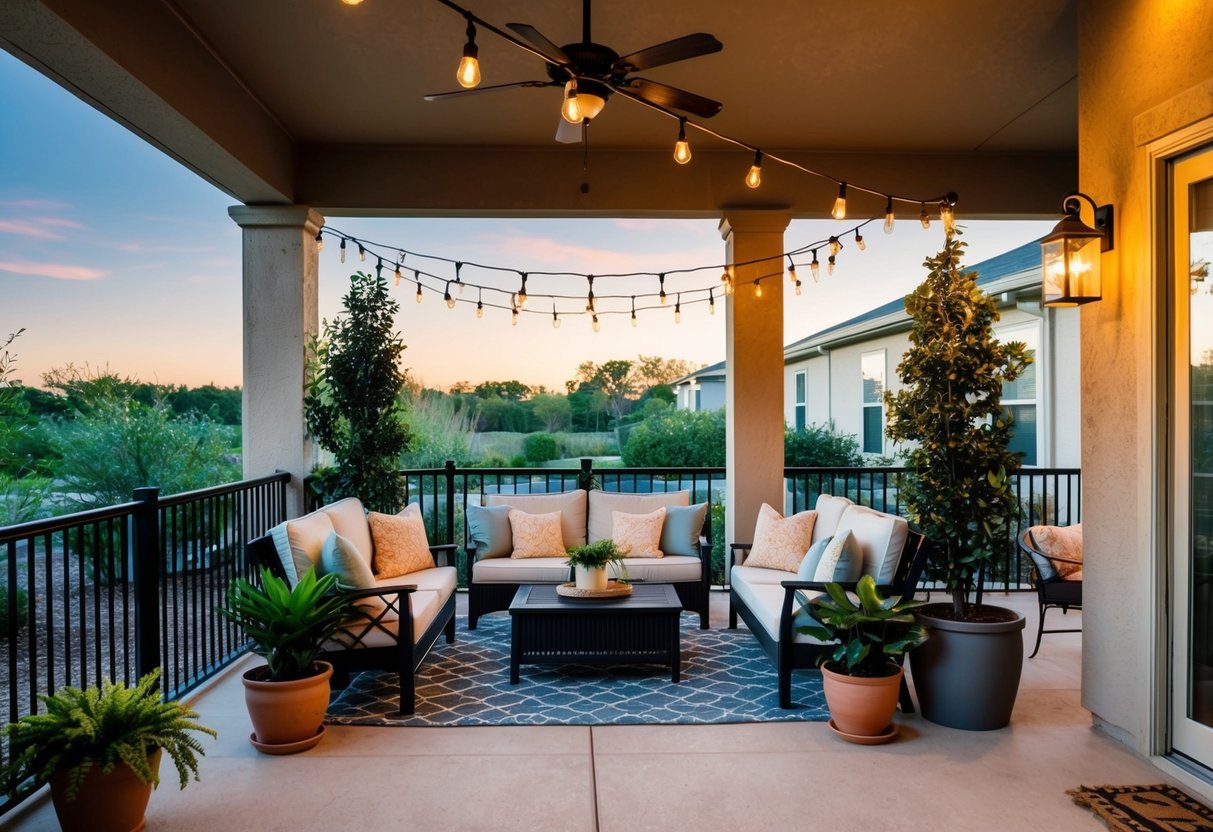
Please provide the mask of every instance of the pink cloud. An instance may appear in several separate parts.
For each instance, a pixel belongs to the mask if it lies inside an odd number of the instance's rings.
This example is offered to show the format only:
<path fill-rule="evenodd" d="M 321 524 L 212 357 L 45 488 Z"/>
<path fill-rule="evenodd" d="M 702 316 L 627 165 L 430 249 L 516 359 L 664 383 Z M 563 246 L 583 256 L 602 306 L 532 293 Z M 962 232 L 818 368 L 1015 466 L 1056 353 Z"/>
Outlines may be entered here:
<path fill-rule="evenodd" d="M 87 230 L 87 226 L 76 221 L 64 218 L 52 217 L 37 217 L 32 220 L 38 224 L 82 230 Z"/>
<path fill-rule="evenodd" d="M 36 221 L 32 221 L 9 219 L 0 219 L 0 233 L 6 233 L 46 240 L 63 240 L 63 236 L 45 227 Z"/>
<path fill-rule="evenodd" d="M 35 276 L 66 280 L 88 281 L 95 280 L 108 276 L 109 272 L 91 268 L 58 264 L 42 264 L 0 261 L 0 271 L 30 276 Z"/>
<path fill-rule="evenodd" d="M 625 272 L 634 270 L 638 258 L 630 254 L 565 243 L 549 238 L 520 235 L 493 235 L 490 244 L 499 251 L 513 255 L 521 256 L 574 272 L 585 273 Z"/>
<path fill-rule="evenodd" d="M 0 201 L 0 206 L 28 210 L 51 211 L 63 210 L 69 208 L 69 204 L 53 200 L 37 199 L 15 199 L 17 200 Z"/>

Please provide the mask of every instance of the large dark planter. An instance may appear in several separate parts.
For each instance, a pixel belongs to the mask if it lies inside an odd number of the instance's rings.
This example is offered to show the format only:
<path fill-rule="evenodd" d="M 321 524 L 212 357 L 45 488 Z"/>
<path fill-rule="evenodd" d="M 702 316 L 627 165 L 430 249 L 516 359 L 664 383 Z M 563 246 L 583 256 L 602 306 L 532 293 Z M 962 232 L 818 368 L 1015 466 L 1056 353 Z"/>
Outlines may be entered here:
<path fill-rule="evenodd" d="M 932 615 L 932 609 L 950 609 L 950 605 L 933 604 L 916 611 L 917 620 L 931 633 L 926 642 L 910 653 L 912 676 L 923 716 L 933 722 L 949 727 L 975 731 L 996 730 L 1009 724 L 1017 692 L 1023 663 L 1023 644 L 1021 632 L 1025 625 L 1024 617 L 1013 611 L 986 605 L 983 609 L 1005 612 L 1009 620 L 993 622 L 954 621 Z"/>

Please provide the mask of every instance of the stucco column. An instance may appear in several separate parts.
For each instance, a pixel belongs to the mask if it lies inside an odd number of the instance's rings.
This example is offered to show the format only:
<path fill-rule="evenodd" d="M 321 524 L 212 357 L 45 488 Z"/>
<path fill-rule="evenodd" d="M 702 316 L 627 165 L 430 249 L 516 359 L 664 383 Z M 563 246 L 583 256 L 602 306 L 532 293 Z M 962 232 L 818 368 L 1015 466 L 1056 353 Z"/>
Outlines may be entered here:
<path fill-rule="evenodd" d="M 727 263 L 735 264 L 732 270 L 735 290 L 726 303 L 726 387 L 727 441 L 726 533 L 728 542 L 750 541 L 761 504 L 766 502 L 782 511 L 784 490 L 783 329 L 783 235 L 791 216 L 783 211 L 726 211 L 719 228 L 725 241 Z M 754 292 L 754 281 L 761 279 L 761 298 Z"/>
<path fill-rule="evenodd" d="M 303 509 L 302 482 L 312 463 L 311 445 L 304 426 L 303 401 L 308 338 L 318 331 L 318 253 L 315 238 L 325 219 L 307 206 L 236 206 L 229 208 L 230 217 L 242 228 L 243 268 L 243 399 L 242 426 L 243 473 L 246 477 L 261 476 L 280 469 L 291 472 L 293 479 L 288 489 L 287 516 L 299 516 Z"/>

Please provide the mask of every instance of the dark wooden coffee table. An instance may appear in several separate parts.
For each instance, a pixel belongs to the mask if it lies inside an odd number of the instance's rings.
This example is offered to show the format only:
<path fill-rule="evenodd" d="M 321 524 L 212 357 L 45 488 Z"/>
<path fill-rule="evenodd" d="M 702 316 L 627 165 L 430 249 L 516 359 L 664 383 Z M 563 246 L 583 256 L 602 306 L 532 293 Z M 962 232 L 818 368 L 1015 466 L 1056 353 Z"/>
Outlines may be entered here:
<path fill-rule="evenodd" d="M 680 679 L 680 616 L 682 605 L 672 584 L 635 584 L 632 596 L 613 599 L 576 599 L 558 596 L 555 585 L 524 585 L 519 588 L 509 608 L 512 621 L 510 683 L 518 684 L 520 664 L 618 664 L 641 663 L 667 664 L 672 668 L 671 679 L 676 684 Z"/>

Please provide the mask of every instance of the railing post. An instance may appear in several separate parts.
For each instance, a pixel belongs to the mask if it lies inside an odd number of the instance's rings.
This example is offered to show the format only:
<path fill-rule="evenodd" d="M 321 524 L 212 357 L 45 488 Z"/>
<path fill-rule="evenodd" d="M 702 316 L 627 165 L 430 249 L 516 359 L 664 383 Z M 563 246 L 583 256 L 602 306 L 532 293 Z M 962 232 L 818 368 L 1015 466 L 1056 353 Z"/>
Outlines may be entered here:
<path fill-rule="evenodd" d="M 456 465 L 455 461 L 447 459 L 444 466 L 446 486 L 446 543 L 450 544 L 455 542 L 454 526 L 455 508 L 455 479 Z"/>
<path fill-rule="evenodd" d="M 592 468 L 592 458 L 580 458 L 580 471 L 578 477 L 578 487 L 587 491 L 592 490 L 594 479 Z"/>
<path fill-rule="evenodd" d="M 134 499 L 142 504 L 134 515 L 134 534 L 133 571 L 135 594 L 135 659 L 136 673 L 140 677 L 160 666 L 160 646 L 159 593 L 160 576 L 158 487 L 145 487 L 134 490 Z"/>

